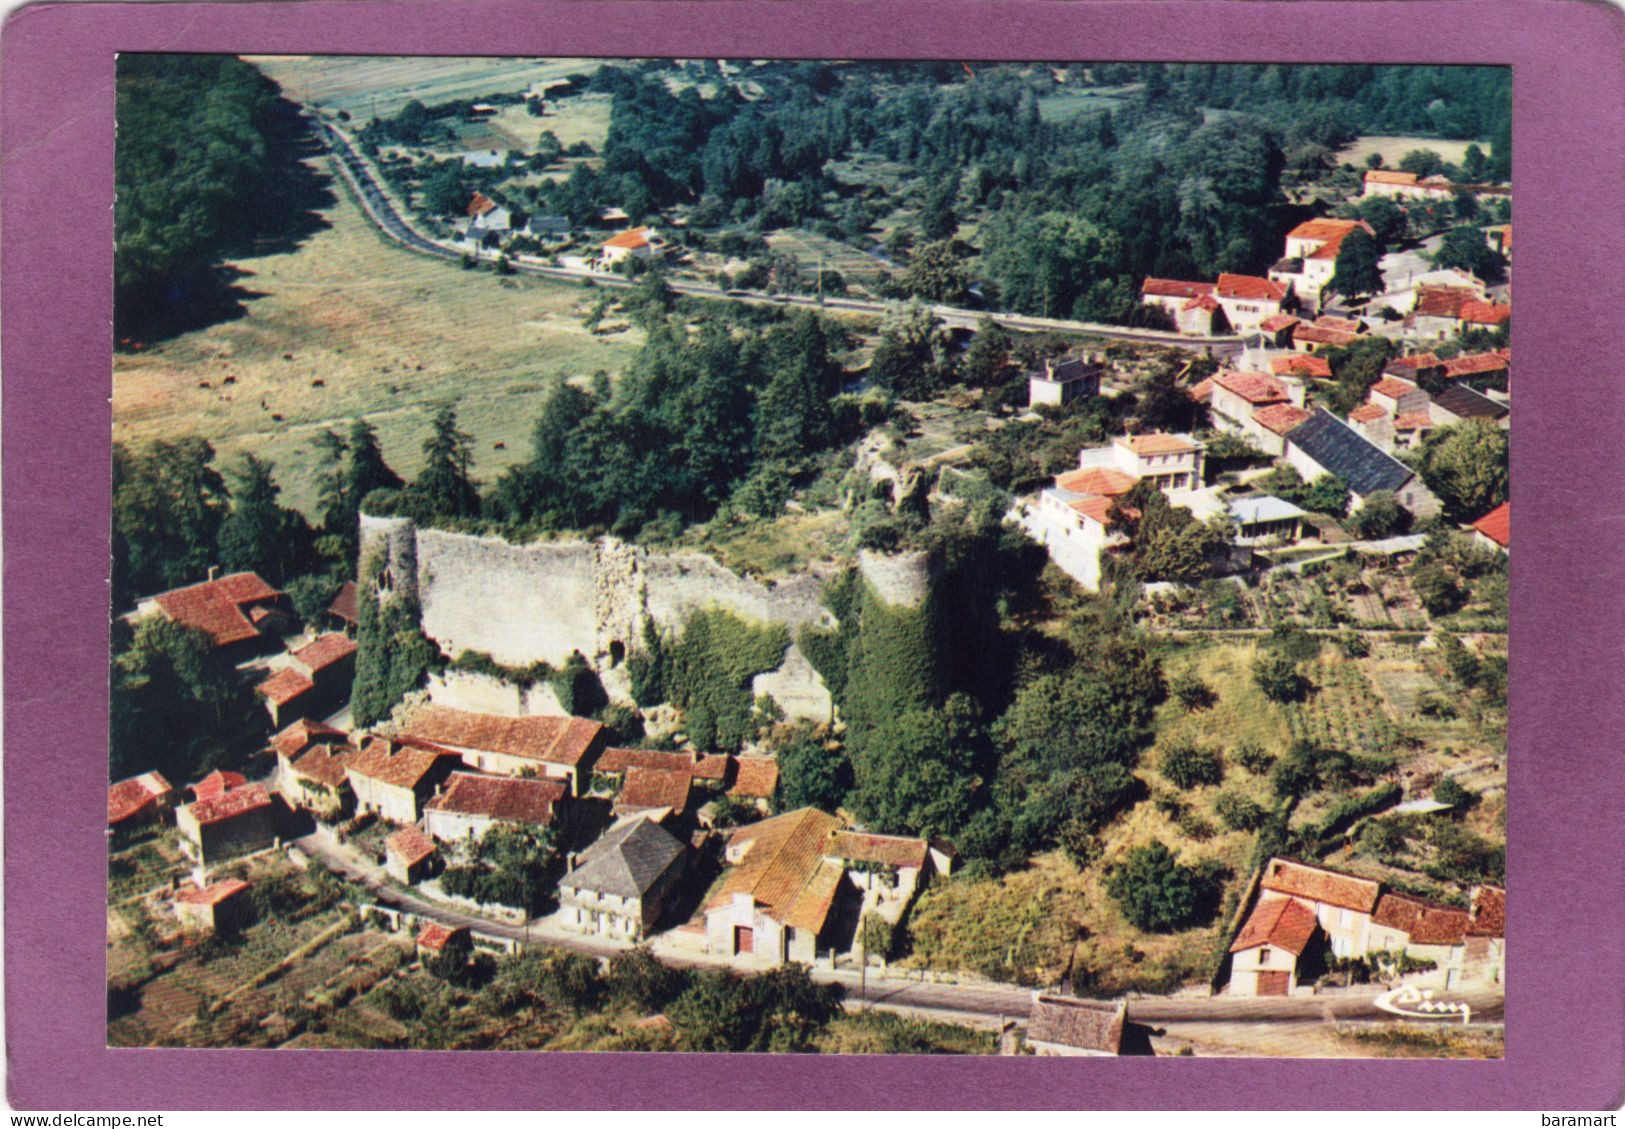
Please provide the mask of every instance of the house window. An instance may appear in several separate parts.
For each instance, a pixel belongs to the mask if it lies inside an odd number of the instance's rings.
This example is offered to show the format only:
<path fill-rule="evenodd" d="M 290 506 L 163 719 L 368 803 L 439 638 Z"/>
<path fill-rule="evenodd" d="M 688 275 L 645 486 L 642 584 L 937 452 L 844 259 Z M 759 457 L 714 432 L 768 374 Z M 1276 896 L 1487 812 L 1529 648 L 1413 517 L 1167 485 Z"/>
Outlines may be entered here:
<path fill-rule="evenodd" d="M 1261 966 L 1269 963 L 1271 950 L 1267 946 L 1260 949 L 1257 963 Z"/>

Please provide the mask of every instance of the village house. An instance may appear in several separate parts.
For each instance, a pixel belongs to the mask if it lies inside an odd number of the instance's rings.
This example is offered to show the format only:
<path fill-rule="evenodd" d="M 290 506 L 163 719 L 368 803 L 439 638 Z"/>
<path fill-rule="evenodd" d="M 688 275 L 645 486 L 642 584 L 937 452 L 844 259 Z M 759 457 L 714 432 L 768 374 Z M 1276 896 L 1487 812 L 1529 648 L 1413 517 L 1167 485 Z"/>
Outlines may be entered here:
<path fill-rule="evenodd" d="M 385 840 L 385 870 L 390 877 L 404 885 L 415 885 L 430 876 L 438 859 L 438 850 L 433 840 L 413 824 L 389 834 Z"/>
<path fill-rule="evenodd" d="M 1279 378 L 1330 380 L 1333 375 L 1329 361 L 1322 357 L 1306 353 L 1294 353 L 1287 355 L 1270 358 L 1269 365 L 1271 374 Z M 1301 403 L 1298 397 L 1293 397 L 1294 403 Z"/>
<path fill-rule="evenodd" d="M 1299 985 L 1300 964 L 1316 942 L 1324 943 L 1315 908 L 1293 897 L 1271 897 L 1260 900 L 1230 947 L 1230 994 L 1238 996 L 1289 996 Z"/>
<path fill-rule="evenodd" d="M 1470 922 L 1470 914 L 1464 910 L 1435 904 L 1404 894 L 1390 891 L 1383 894 L 1373 914 L 1369 944 L 1371 952 L 1397 953 L 1402 952 L 1415 959 L 1433 961 L 1436 967 L 1433 976 L 1444 989 L 1459 987 L 1464 966 L 1466 930 Z"/>
<path fill-rule="evenodd" d="M 201 887 L 187 886 L 176 892 L 173 901 L 173 908 L 183 927 L 196 932 L 229 934 L 251 924 L 256 914 L 249 883 L 238 879 L 225 879 Z"/>
<path fill-rule="evenodd" d="M 779 769 L 775 757 L 745 756 L 734 759 L 734 773 L 726 794 L 731 798 L 749 803 L 764 812 L 770 811 L 777 792 Z"/>
<path fill-rule="evenodd" d="M 1505 430 L 1509 425 L 1510 408 L 1462 384 L 1453 384 L 1433 397 L 1426 408 L 1435 426 L 1444 427 L 1470 420 L 1481 419 L 1493 422 Z"/>
<path fill-rule="evenodd" d="M 498 204 L 483 193 L 475 191 L 465 211 L 469 224 L 469 230 L 500 233 L 510 231 L 513 214 L 509 209 Z"/>
<path fill-rule="evenodd" d="M 1068 359 L 1045 358 L 1040 368 L 1028 373 L 1029 408 L 1045 405 L 1058 407 L 1076 400 L 1098 396 L 1104 367 L 1103 355 L 1087 353 Z"/>
<path fill-rule="evenodd" d="M 1419 177 L 1417 173 L 1383 169 L 1367 169 L 1363 179 L 1363 197 L 1384 196 L 1397 199 L 1412 199 L 1442 201 L 1452 200 L 1457 186 L 1441 175 Z"/>
<path fill-rule="evenodd" d="M 1397 377 L 1385 376 L 1368 388 L 1368 402 L 1376 406 L 1391 417 L 1427 410 L 1430 397 L 1415 384 Z"/>
<path fill-rule="evenodd" d="M 1294 330 L 1301 322 L 1297 316 L 1283 313 L 1266 318 L 1259 324 L 1258 329 L 1264 344 L 1278 348 L 1285 348 L 1290 346 Z"/>
<path fill-rule="evenodd" d="M 636 815 L 613 826 L 577 859 L 572 859 L 567 873 L 559 881 L 562 924 L 573 930 L 640 941 L 655 928 L 676 891 L 684 871 L 687 847 L 652 819 Z"/>
<path fill-rule="evenodd" d="M 1511 317 L 1511 306 L 1481 299 L 1471 289 L 1454 286 L 1418 287 L 1414 309 L 1404 320 L 1405 331 L 1415 340 L 1446 340 L 1469 328 L 1496 329 Z"/>
<path fill-rule="evenodd" d="M 1392 377 L 1420 387 L 1423 378 L 1443 377 L 1445 363 L 1430 351 L 1392 357 L 1385 365 L 1382 373 L 1383 377 Z"/>
<path fill-rule="evenodd" d="M 1440 374 L 1444 380 L 1461 382 L 1477 388 L 1489 388 L 1504 392 L 1509 388 L 1510 380 L 1511 349 L 1497 349 L 1485 353 L 1465 354 L 1440 362 Z"/>
<path fill-rule="evenodd" d="M 1195 335 L 1209 335 L 1212 331 L 1212 311 L 1217 308 L 1214 283 L 1170 280 L 1147 277 L 1142 284 L 1141 305 L 1158 307 L 1166 311 L 1180 332 Z M 1202 316 L 1186 325 L 1182 323 L 1181 314 L 1187 306 L 1203 299 L 1213 300 L 1211 306 L 1196 307 L 1206 311 Z"/>
<path fill-rule="evenodd" d="M 1469 918 L 1464 945 L 1463 968 L 1463 983 L 1505 983 L 1505 890 L 1497 886 L 1481 885 L 1473 888 L 1470 895 Z"/>
<path fill-rule="evenodd" d="M 139 603 L 132 618 L 138 619 L 157 614 L 179 624 L 205 632 L 231 660 L 240 662 L 279 646 L 282 634 L 291 627 L 291 610 L 285 595 L 251 572 L 241 572 L 161 593 Z"/>
<path fill-rule="evenodd" d="M 309 812 L 325 820 L 338 819 L 349 807 L 350 792 L 345 765 L 350 746 L 343 731 L 319 722 L 302 719 L 276 734 L 270 742 L 277 759 L 275 787 L 291 807 Z"/>
<path fill-rule="evenodd" d="M 1371 443 L 1385 452 L 1391 453 L 1396 449 L 1397 439 L 1394 416 L 1375 403 L 1368 402 L 1358 406 L 1349 413 L 1348 422 L 1351 428 Z"/>
<path fill-rule="evenodd" d="M 663 252 L 665 245 L 653 228 L 645 226 L 628 229 L 617 234 L 602 244 L 599 260 L 606 266 L 612 268 L 629 259 L 647 261 Z"/>
<path fill-rule="evenodd" d="M 111 784 L 108 796 L 108 826 L 116 837 L 125 837 L 161 823 L 174 795 L 173 788 L 162 775 L 155 771 L 142 774 Z"/>
<path fill-rule="evenodd" d="M 1256 332 L 1264 322 L 1278 316 L 1283 312 L 1282 307 L 1291 292 L 1291 287 L 1268 278 L 1226 273 L 1220 273 L 1213 296 L 1217 300 L 1230 327 L 1239 333 Z"/>
<path fill-rule="evenodd" d="M 322 635 L 305 645 L 288 653 L 285 662 L 256 687 L 256 691 L 264 700 L 275 726 L 285 725 L 290 718 L 317 716 L 332 712 L 348 699 L 353 679 L 358 643 L 345 634 L 335 632 Z"/>
<path fill-rule="evenodd" d="M 1413 260 L 1406 258 L 1397 260 L 1392 269 L 1384 271 L 1385 291 L 1369 300 L 1367 311 L 1374 315 L 1385 307 L 1402 316 L 1413 312 L 1424 291 L 1431 289 L 1459 289 L 1469 292 L 1474 299 L 1485 300 L 1489 297 L 1486 283 L 1476 275 L 1460 268 L 1449 268 L 1415 271 L 1406 271 L 1402 268 Z"/>
<path fill-rule="evenodd" d="M 434 789 L 463 764 L 456 754 L 446 750 L 413 746 L 380 737 L 368 737 L 361 746 L 345 755 L 344 766 L 348 783 L 354 796 L 358 813 L 372 812 L 386 821 L 401 824 L 416 824 L 422 815 L 424 803 L 434 794 Z"/>
<path fill-rule="evenodd" d="M 472 953 L 472 930 L 466 926 L 450 926 L 437 922 L 424 922 L 415 939 L 415 950 L 419 959 L 439 958 L 450 952 L 461 950 L 466 953 Z"/>
<path fill-rule="evenodd" d="M 1266 866 L 1260 881 L 1261 905 L 1273 896 L 1292 898 L 1308 906 L 1327 935 L 1333 954 L 1340 957 L 1362 954 L 1371 950 L 1369 939 L 1370 920 L 1380 895 L 1380 886 L 1377 882 L 1332 870 L 1273 857 Z"/>
<path fill-rule="evenodd" d="M 185 847 L 196 863 L 207 866 L 229 857 L 257 851 L 272 846 L 277 838 L 275 808 L 269 792 L 263 784 L 251 784 L 229 790 L 178 808 L 176 815 L 176 824 L 183 837 Z"/>
<path fill-rule="evenodd" d="M 1288 384 L 1264 373 L 1223 370 L 1213 376 L 1209 407 L 1214 426 L 1220 430 L 1246 437 L 1267 454 L 1280 458 L 1284 449 L 1284 435 L 1311 417 L 1302 405 L 1303 389 L 1301 384 Z"/>
<path fill-rule="evenodd" d="M 353 637 L 359 626 L 358 588 L 356 582 L 352 580 L 342 584 L 327 610 L 328 626 Z"/>
<path fill-rule="evenodd" d="M 1374 236 L 1374 230 L 1364 220 L 1344 220 L 1329 218 L 1316 218 L 1301 223 L 1287 233 L 1283 257 L 1268 270 L 1269 279 L 1294 293 L 1301 303 L 1319 310 L 1323 291 L 1334 275 L 1337 256 L 1345 239 L 1357 229 Z"/>
<path fill-rule="evenodd" d="M 1307 513 L 1296 505 L 1274 496 L 1262 495 L 1231 500 L 1228 507 L 1230 517 L 1236 528 L 1236 541 L 1237 545 L 1252 546 L 1262 544 L 1287 544 L 1299 539 Z"/>
<path fill-rule="evenodd" d="M 215 769 L 198 781 L 186 787 L 194 800 L 213 799 L 233 789 L 243 787 L 247 782 L 243 775 L 225 770 Z"/>
<path fill-rule="evenodd" d="M 1165 309 L 1180 333 L 1195 336 L 1206 336 L 1229 329 L 1239 333 L 1253 332 L 1282 315 L 1282 306 L 1289 296 L 1289 287 L 1266 278 L 1221 272 L 1216 283 L 1146 278 L 1142 285 L 1141 304 Z"/>
<path fill-rule="evenodd" d="M 454 843 L 482 839 L 493 827 L 506 826 L 535 831 L 552 828 L 563 830 L 562 807 L 568 798 L 568 784 L 554 779 L 526 779 L 456 771 L 424 806 L 424 831 L 435 840 Z"/>
<path fill-rule="evenodd" d="M 641 814 L 657 822 L 668 820 L 680 821 L 690 813 L 693 774 L 682 768 L 660 768 L 635 766 L 627 769 L 612 804 L 611 813 L 615 818 Z"/>
<path fill-rule="evenodd" d="M 1035 992 L 1027 1026 L 1026 1043 L 1036 1055 L 1043 1057 L 1117 1056 L 1121 1053 L 1126 1024 L 1127 1000 L 1105 1001 Z"/>
<path fill-rule="evenodd" d="M 572 796 L 582 794 L 606 741 L 604 725 L 594 720 L 564 716 L 535 715 L 512 717 L 471 712 L 429 704 L 413 710 L 400 727 L 399 740 L 455 751 L 468 767 L 484 773 L 514 776 L 533 772 L 568 782 Z"/>
<path fill-rule="evenodd" d="M 1473 522 L 1470 527 L 1475 541 L 1482 546 L 1504 553 L 1509 553 L 1510 539 L 1510 502 L 1504 502 Z"/>
<path fill-rule="evenodd" d="M 705 906 L 707 945 L 709 952 L 773 964 L 795 961 L 811 965 L 821 949 L 848 950 L 855 940 L 849 933 L 867 912 L 896 924 L 934 863 L 949 861 L 923 840 L 843 832 L 840 819 L 808 807 L 738 829 L 729 839 L 723 855 L 727 866 L 722 882 Z"/>
<path fill-rule="evenodd" d="M 1413 471 L 1323 408 L 1316 407 L 1311 418 L 1289 432 L 1285 438 L 1285 459 L 1307 483 L 1325 474 L 1337 475 L 1348 486 L 1351 496 L 1350 511 L 1358 510 L 1371 494 L 1381 491 L 1392 492 L 1400 506 L 1419 519 L 1431 517 L 1440 511 L 1440 502 Z"/>
<path fill-rule="evenodd" d="M 1486 242 L 1489 247 L 1502 255 L 1510 262 L 1512 258 L 1512 225 L 1508 223 L 1486 227 L 1484 231 Z"/>
<path fill-rule="evenodd" d="M 1313 354 L 1323 349 L 1342 348 L 1354 344 L 1365 331 L 1363 324 L 1356 320 L 1323 315 L 1310 322 L 1299 322 L 1292 331 L 1292 348 L 1300 353 Z"/>

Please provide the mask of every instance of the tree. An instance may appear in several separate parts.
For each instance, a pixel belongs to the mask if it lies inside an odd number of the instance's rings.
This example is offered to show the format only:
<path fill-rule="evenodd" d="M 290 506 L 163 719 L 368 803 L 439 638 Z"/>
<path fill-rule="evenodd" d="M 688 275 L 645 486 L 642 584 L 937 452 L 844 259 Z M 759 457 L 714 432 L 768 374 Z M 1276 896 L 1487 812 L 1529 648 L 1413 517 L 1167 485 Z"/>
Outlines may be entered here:
<path fill-rule="evenodd" d="M 945 239 L 923 244 L 916 251 L 909 265 L 899 278 L 899 285 L 908 293 L 932 303 L 956 304 L 963 298 L 968 284 L 968 277 L 952 242 Z"/>
<path fill-rule="evenodd" d="M 961 369 L 965 382 L 973 387 L 986 388 L 997 386 L 1006 380 L 1011 367 L 1012 339 L 1003 327 L 985 316 L 980 322 L 966 349 Z"/>
<path fill-rule="evenodd" d="M 1265 821 L 1267 813 L 1261 805 L 1246 795 L 1234 792 L 1222 792 L 1215 798 L 1214 809 L 1220 820 L 1228 829 L 1238 831 L 1250 831 L 1258 829 Z"/>
<path fill-rule="evenodd" d="M 476 516 L 479 511 L 479 496 L 470 472 L 473 461 L 472 436 L 458 429 L 456 412 L 450 405 L 436 411 L 431 426 L 431 434 L 422 447 L 428 461 L 410 488 L 414 497 L 429 515 L 438 518 Z"/>
<path fill-rule="evenodd" d="M 1413 568 L 1411 579 L 1412 588 L 1430 615 L 1439 616 L 1450 614 L 1460 609 L 1466 603 L 1466 595 L 1454 577 L 1437 564 L 1419 561 Z"/>
<path fill-rule="evenodd" d="M 217 561 L 218 530 L 229 499 L 224 479 L 211 465 L 215 450 L 203 439 L 189 438 L 173 442 L 158 441 L 135 451 L 115 443 L 113 454 L 113 495 L 112 500 L 115 606 L 124 607 L 137 594 L 156 592 L 203 579 L 209 566 Z"/>
<path fill-rule="evenodd" d="M 926 399 L 944 383 L 951 370 L 939 322 L 927 307 L 917 302 L 889 307 L 883 320 L 881 340 L 872 357 L 869 371 L 871 382 L 884 390 L 904 399 Z"/>
<path fill-rule="evenodd" d="M 1347 519 L 1346 528 L 1359 539 L 1375 540 L 1398 535 L 1408 527 L 1410 516 L 1399 504 L 1392 491 L 1376 491 L 1366 497 L 1362 506 Z"/>
<path fill-rule="evenodd" d="M 1158 768 L 1161 775 L 1171 783 L 1184 790 L 1207 785 L 1215 785 L 1221 782 L 1223 775 L 1223 760 L 1217 751 L 1186 743 L 1181 743 L 1164 750 L 1160 758 Z"/>
<path fill-rule="evenodd" d="M 1419 178 L 1433 175 L 1442 171 L 1444 167 L 1443 158 L 1436 151 L 1425 149 L 1410 150 L 1401 158 L 1399 170 L 1416 174 Z"/>
<path fill-rule="evenodd" d="M 1284 702 L 1296 701 L 1304 696 L 1308 688 L 1307 680 L 1299 673 L 1296 663 L 1288 656 L 1272 652 L 1266 652 L 1256 657 L 1252 665 L 1252 674 L 1256 685 L 1271 701 Z"/>
<path fill-rule="evenodd" d="M 1213 705 L 1216 700 L 1216 696 L 1212 689 L 1193 671 L 1187 671 L 1171 680 L 1170 690 L 1174 696 L 1187 711 L 1194 711 L 1207 708 Z"/>
<path fill-rule="evenodd" d="M 1453 522 L 1474 521 L 1508 499 L 1509 451 L 1508 433 L 1489 420 L 1477 419 L 1434 430 L 1425 437 L 1418 458 L 1420 472 L 1424 482 L 1443 504 L 1446 514 Z"/>
<path fill-rule="evenodd" d="M 898 716 L 873 729 L 853 752 L 853 806 L 871 826 L 886 833 L 953 836 L 968 820 L 981 736 L 967 699 L 951 700 L 946 707 L 917 709 Z"/>
<path fill-rule="evenodd" d="M 244 453 L 236 471 L 231 510 L 220 525 L 219 542 L 221 561 L 228 570 L 256 572 L 278 587 L 291 577 L 308 550 L 310 531 L 302 515 L 278 505 L 276 500 L 280 491 L 273 478 L 274 464 Z"/>
<path fill-rule="evenodd" d="M 840 380 L 840 367 L 832 360 L 828 328 L 818 316 L 808 311 L 797 311 L 786 326 L 774 333 L 769 344 L 772 374 L 756 403 L 755 441 L 758 463 L 798 466 L 806 456 L 825 447 L 832 437 L 833 421 L 828 400 Z M 784 473 L 783 465 L 774 467 L 778 473 Z"/>
<path fill-rule="evenodd" d="M 1382 292 L 1386 286 L 1379 266 L 1382 250 L 1376 240 L 1362 229 L 1356 228 L 1345 237 L 1338 251 L 1333 275 L 1329 287 L 1350 300 Z"/>
<path fill-rule="evenodd" d="M 1358 206 L 1358 216 L 1372 227 L 1379 245 L 1385 247 L 1392 246 L 1404 233 L 1406 221 L 1405 213 L 1391 197 L 1378 195 L 1362 200 Z"/>
<path fill-rule="evenodd" d="M 927 193 L 919 215 L 919 227 L 922 238 L 930 244 L 950 240 L 959 225 L 954 209 L 954 203 L 957 192 L 957 177 L 940 177 Z"/>
<path fill-rule="evenodd" d="M 1341 477 L 1333 474 L 1323 474 L 1318 476 L 1304 488 L 1297 503 L 1312 511 L 1340 517 L 1345 513 L 1350 499 L 1350 492 L 1347 484 Z"/>
<path fill-rule="evenodd" d="M 1463 786 L 1454 777 L 1444 777 L 1433 789 L 1432 798 L 1436 801 L 1447 805 L 1457 811 L 1464 811 L 1474 806 L 1480 799 L 1479 794 Z"/>
<path fill-rule="evenodd" d="M 1206 912 L 1211 912 L 1211 895 L 1197 869 L 1182 865 L 1162 842 L 1155 841 L 1130 851 L 1124 861 L 1111 870 L 1107 879 L 1107 890 L 1118 903 L 1131 924 L 1145 932 L 1168 932 L 1198 924 Z"/>
<path fill-rule="evenodd" d="M 777 746 L 775 753 L 779 768 L 777 809 L 786 811 L 806 807 L 813 807 L 826 812 L 833 812 L 843 804 L 851 787 L 851 768 L 841 751 L 830 749 L 809 724 L 797 725 L 789 740 Z"/>
<path fill-rule="evenodd" d="M 364 499 L 375 490 L 399 490 L 405 483 L 384 460 L 375 428 L 364 419 L 358 418 L 352 421 L 345 447 L 347 458 L 344 487 L 345 503 L 349 514 L 357 513 Z"/>
<path fill-rule="evenodd" d="M 1469 224 L 1450 228 L 1444 236 L 1438 251 L 1433 255 L 1433 263 L 1437 269 L 1463 269 L 1490 283 L 1497 283 L 1505 278 L 1506 259 L 1489 245 L 1480 229 Z"/>

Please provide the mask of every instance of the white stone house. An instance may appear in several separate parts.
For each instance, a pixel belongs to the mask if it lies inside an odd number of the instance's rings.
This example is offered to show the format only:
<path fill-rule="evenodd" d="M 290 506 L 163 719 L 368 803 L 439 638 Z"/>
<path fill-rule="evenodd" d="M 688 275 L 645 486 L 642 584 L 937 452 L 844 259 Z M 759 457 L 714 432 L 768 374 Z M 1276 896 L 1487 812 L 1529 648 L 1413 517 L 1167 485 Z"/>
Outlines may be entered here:
<path fill-rule="evenodd" d="M 357 813 L 372 812 L 387 821 L 402 824 L 418 823 L 423 805 L 433 794 L 435 787 L 461 765 L 459 757 L 446 751 L 414 747 L 375 736 L 343 758 L 346 776 L 355 799 Z"/>
<path fill-rule="evenodd" d="M 540 831 L 562 822 L 560 809 L 567 803 L 568 787 L 566 782 L 553 779 L 523 779 L 458 771 L 452 773 L 446 782 L 423 807 L 425 832 L 436 841 L 456 843 L 482 839 L 492 829 L 501 826 Z"/>
<path fill-rule="evenodd" d="M 559 882 L 562 923 L 571 930 L 641 941 L 658 923 L 683 877 L 687 848 L 654 820 L 637 815 L 612 827 L 578 858 Z"/>
<path fill-rule="evenodd" d="M 1046 358 L 1041 368 L 1028 373 L 1030 408 L 1041 405 L 1058 406 L 1099 395 L 1101 380 L 1104 369 L 1104 358 L 1101 354 L 1081 353 L 1078 357 L 1057 361 L 1053 358 Z"/>
<path fill-rule="evenodd" d="M 1266 894 L 1260 900 L 1230 948 L 1230 994 L 1238 996 L 1287 996 L 1299 986 L 1299 963 L 1311 946 L 1323 937 L 1314 905 L 1293 897 Z"/>
<path fill-rule="evenodd" d="M 1358 510 L 1371 494 L 1381 491 L 1393 492 L 1400 505 L 1418 519 L 1430 518 L 1441 510 L 1439 500 L 1414 472 L 1354 429 L 1319 406 L 1310 418 L 1285 435 L 1284 458 L 1307 483 L 1327 474 L 1337 475 L 1346 483 L 1351 493 L 1350 511 Z"/>
<path fill-rule="evenodd" d="M 587 718 L 535 715 L 514 717 L 474 712 L 430 704 L 412 710 L 400 727 L 399 739 L 455 752 L 467 766 L 480 772 L 503 775 L 535 774 L 566 781 L 573 795 L 581 795 L 590 779 L 592 768 L 607 741 L 603 724 Z"/>

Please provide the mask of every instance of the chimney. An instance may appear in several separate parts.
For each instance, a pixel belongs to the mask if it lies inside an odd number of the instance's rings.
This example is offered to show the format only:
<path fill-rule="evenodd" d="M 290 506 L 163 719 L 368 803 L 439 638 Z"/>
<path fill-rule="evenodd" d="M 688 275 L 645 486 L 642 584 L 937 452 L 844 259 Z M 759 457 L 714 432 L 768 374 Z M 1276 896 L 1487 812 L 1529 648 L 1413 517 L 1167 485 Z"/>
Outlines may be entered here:
<path fill-rule="evenodd" d="M 219 569 L 219 565 L 210 565 L 207 571 L 207 581 L 212 582 L 218 578 Z"/>

